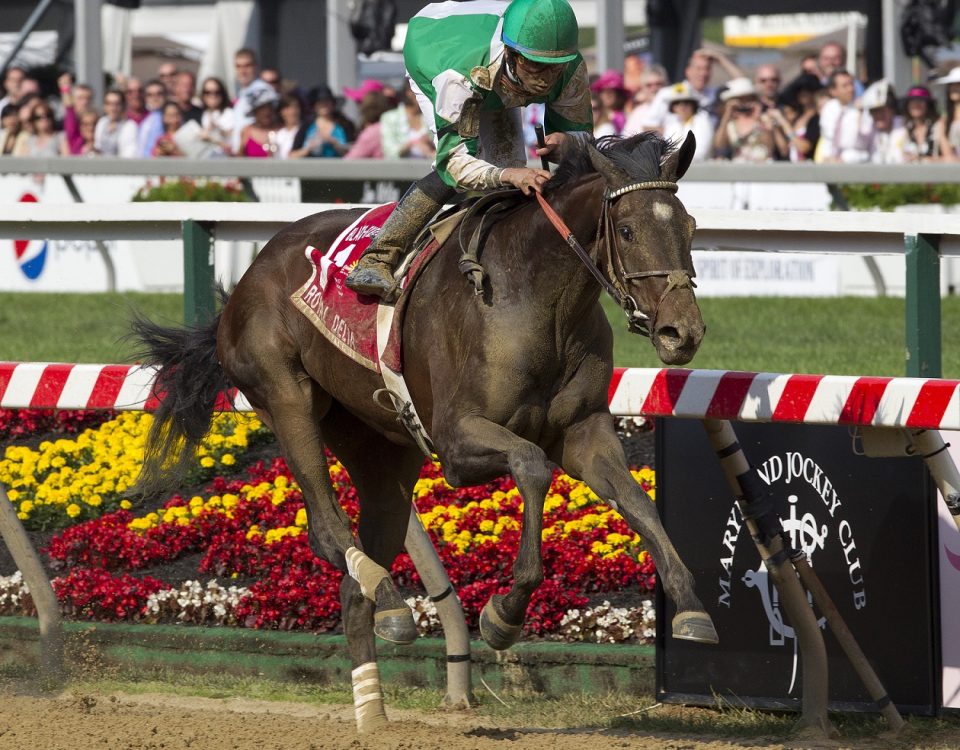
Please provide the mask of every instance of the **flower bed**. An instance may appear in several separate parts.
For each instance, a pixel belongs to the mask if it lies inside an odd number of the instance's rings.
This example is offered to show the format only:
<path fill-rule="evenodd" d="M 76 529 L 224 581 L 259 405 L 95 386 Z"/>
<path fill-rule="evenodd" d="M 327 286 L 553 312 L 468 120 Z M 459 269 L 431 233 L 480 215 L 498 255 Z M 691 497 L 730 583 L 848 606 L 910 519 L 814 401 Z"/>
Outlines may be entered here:
<path fill-rule="evenodd" d="M 139 466 L 150 415 L 122 414 L 76 436 L 43 442 L 36 448 L 9 446 L 0 465 L 0 477 L 27 528 L 61 528 L 43 550 L 57 575 L 54 587 L 66 613 L 84 619 L 209 624 L 328 631 L 338 628 L 340 572 L 314 555 L 307 541 L 306 516 L 301 493 L 282 458 L 255 462 L 238 472 L 251 445 L 269 438 L 259 421 L 247 415 L 219 414 L 201 449 L 194 477 L 200 491 L 172 497 L 158 507 L 140 507 L 127 494 Z M 528 608 L 526 630 L 530 635 L 602 642 L 651 638 L 652 611 L 647 600 L 655 582 L 655 568 L 639 537 L 582 483 L 558 472 L 547 496 L 543 540 L 545 579 Z M 523 501 L 509 476 L 479 487 L 455 490 L 446 483 L 438 463 L 427 461 L 415 489 L 415 503 L 460 597 L 470 626 L 475 626 L 480 610 L 491 594 L 508 591 L 520 535 Z M 410 603 L 423 633 L 439 632 L 435 611 L 422 594 L 419 578 L 408 555 L 402 553 L 391 570 L 398 585 L 411 593 Z M 30 613 L 33 605 L 19 577 L 0 580 L 0 614 Z M 343 466 L 330 456 L 329 472 L 340 504 L 355 524 L 358 512 L 356 493 Z M 195 561 L 189 581 L 168 574 L 170 566 Z M 644 468 L 633 474 L 653 496 L 654 472 Z M 603 599 L 632 597 L 633 607 L 615 608 Z"/>

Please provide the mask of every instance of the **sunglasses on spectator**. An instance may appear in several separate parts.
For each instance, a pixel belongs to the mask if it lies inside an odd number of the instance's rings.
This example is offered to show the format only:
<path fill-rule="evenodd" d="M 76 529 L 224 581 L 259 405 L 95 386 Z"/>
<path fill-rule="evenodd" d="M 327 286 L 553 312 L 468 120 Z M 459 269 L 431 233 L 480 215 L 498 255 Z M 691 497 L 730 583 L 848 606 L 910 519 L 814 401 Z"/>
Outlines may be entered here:
<path fill-rule="evenodd" d="M 772 78 L 758 78 L 757 81 L 759 83 L 779 83 L 781 79 L 778 77 L 774 77 Z"/>
<path fill-rule="evenodd" d="M 31 118 L 32 121 L 37 121 L 47 119 L 52 119 L 52 115 L 49 113 L 35 113 Z"/>
<path fill-rule="evenodd" d="M 210 95 L 211 96 L 222 96 L 221 92 L 218 90 L 203 90 L 202 95 L 206 96 Z"/>

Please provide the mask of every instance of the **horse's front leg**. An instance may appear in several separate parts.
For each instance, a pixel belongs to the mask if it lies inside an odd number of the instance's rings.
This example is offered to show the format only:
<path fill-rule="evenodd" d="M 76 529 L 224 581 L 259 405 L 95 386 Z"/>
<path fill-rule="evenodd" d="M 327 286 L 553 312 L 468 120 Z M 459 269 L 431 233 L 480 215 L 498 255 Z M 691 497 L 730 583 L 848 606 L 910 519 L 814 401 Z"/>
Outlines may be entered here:
<path fill-rule="evenodd" d="M 569 427 L 564 434 L 561 463 L 568 473 L 584 480 L 597 496 L 607 502 L 622 515 L 630 527 L 642 537 L 655 561 L 660 579 L 667 593 L 676 604 L 678 612 L 672 623 L 672 637 L 700 642 L 717 643 L 718 637 L 711 619 L 694 592 L 693 577 L 680 558 L 662 525 L 653 503 L 630 473 L 622 446 L 613 427 L 613 419 L 609 413 L 598 412 Z"/>
<path fill-rule="evenodd" d="M 518 552 L 513 568 L 514 581 L 511 590 L 505 596 L 493 595 L 484 608 L 480 620 L 481 635 L 490 647 L 499 650 L 509 648 L 521 635 L 524 618 L 531 596 L 543 581 L 541 550 L 544 502 L 552 480 L 552 472 L 545 453 L 540 447 L 518 436 L 502 426 L 478 416 L 462 418 L 455 428 L 438 437 L 438 447 L 447 481 L 454 486 L 477 484 L 508 472 L 512 475 L 523 498 L 523 522 Z"/>

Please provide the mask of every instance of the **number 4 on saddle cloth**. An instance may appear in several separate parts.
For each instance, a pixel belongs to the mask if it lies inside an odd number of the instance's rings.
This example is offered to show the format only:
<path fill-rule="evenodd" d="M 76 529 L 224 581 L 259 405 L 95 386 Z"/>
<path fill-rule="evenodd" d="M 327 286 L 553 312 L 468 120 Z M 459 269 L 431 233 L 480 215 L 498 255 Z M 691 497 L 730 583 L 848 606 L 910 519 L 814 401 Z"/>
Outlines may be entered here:
<path fill-rule="evenodd" d="M 396 373 L 401 373 L 400 330 L 409 290 L 420 272 L 435 254 L 441 244 L 437 240 L 449 236 L 449 231 L 441 231 L 441 227 L 450 221 L 441 221 L 422 236 L 400 265 L 398 272 L 402 293 L 395 305 L 382 305 L 377 297 L 358 294 L 345 285 L 344 279 L 378 233 L 397 204 L 389 203 L 369 210 L 344 229 L 329 248 L 305 247 L 304 253 L 311 266 L 311 272 L 304 285 L 291 295 L 291 300 L 324 336 L 347 356 L 371 370 L 381 373 L 383 365 Z"/>

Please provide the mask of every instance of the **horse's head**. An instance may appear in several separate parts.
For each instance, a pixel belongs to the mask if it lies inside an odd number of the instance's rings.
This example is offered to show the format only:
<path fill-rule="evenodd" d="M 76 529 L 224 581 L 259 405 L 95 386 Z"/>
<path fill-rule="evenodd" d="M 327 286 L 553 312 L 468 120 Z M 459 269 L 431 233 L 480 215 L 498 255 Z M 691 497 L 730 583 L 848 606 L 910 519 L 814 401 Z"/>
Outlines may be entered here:
<path fill-rule="evenodd" d="M 588 146 L 589 160 L 605 181 L 604 201 L 597 240 L 600 263 L 628 317 L 630 330 L 649 336 L 664 364 L 680 365 L 690 361 L 699 347 L 705 328 L 694 292 L 691 252 L 695 223 L 676 196 L 677 183 L 690 165 L 696 147 L 692 132 L 678 149 L 650 133 L 623 139 L 600 139 L 598 147 Z"/>

